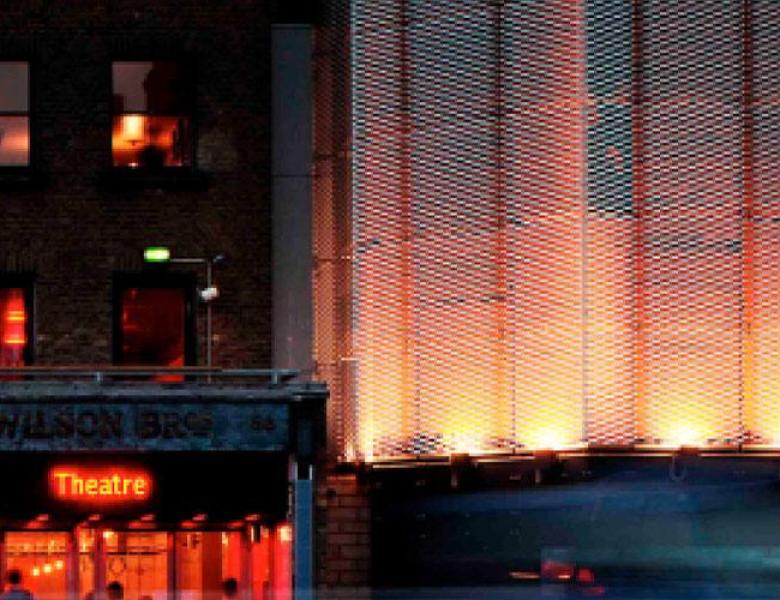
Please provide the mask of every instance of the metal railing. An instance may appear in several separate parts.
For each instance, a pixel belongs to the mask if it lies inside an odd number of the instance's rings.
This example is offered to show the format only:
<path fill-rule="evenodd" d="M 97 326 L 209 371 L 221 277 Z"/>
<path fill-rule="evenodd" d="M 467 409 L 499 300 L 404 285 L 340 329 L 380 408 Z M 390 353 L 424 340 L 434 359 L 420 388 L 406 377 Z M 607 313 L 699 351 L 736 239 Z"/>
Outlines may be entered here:
<path fill-rule="evenodd" d="M 0 384 L 4 381 L 38 381 L 42 382 L 63 381 L 87 381 L 98 384 L 114 382 L 159 383 L 224 383 L 230 381 L 239 381 L 243 383 L 262 383 L 275 386 L 288 382 L 298 376 L 300 371 L 292 369 L 221 368 L 211 367 L 194 367 L 117 366 L 113 365 L 103 366 L 88 365 L 86 366 L 33 366 L 14 368 L 0 368 Z"/>

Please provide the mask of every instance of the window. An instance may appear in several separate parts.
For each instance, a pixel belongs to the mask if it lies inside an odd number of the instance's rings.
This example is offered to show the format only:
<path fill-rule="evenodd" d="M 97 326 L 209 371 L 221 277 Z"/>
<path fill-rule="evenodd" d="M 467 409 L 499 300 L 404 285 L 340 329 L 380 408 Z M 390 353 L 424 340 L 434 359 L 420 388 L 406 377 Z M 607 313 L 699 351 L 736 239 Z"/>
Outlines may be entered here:
<path fill-rule="evenodd" d="M 29 64 L 24 62 L 0 61 L 0 167 L 25 167 L 30 165 L 30 127 L 29 104 Z"/>
<path fill-rule="evenodd" d="M 194 364 L 194 324 L 192 307 L 194 286 L 190 282 L 174 278 L 149 277 L 128 275 L 117 279 L 115 283 L 114 360 L 116 364 L 179 367 Z"/>
<path fill-rule="evenodd" d="M 17 287 L 0 287 L 0 367 L 21 367 L 31 363 L 31 321 L 30 316 L 31 310 L 30 293 L 29 288 L 21 286 Z"/>
<path fill-rule="evenodd" d="M 165 167 L 192 166 L 192 145 L 191 122 L 193 87 L 189 70 L 177 62 L 165 61 L 144 62 L 140 61 L 125 61 L 112 63 L 113 110 L 112 147 L 113 166 L 118 167 L 157 169 Z"/>

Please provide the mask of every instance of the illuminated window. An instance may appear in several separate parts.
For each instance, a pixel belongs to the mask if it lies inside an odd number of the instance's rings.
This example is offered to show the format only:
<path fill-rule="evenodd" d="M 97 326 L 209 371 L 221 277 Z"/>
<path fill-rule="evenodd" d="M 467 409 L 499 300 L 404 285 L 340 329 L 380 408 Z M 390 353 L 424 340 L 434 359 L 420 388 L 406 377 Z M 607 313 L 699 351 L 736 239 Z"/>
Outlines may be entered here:
<path fill-rule="evenodd" d="M 29 342 L 30 334 L 29 303 L 25 288 L 21 287 L 0 288 L 0 367 L 21 367 L 30 362 L 30 349 Z"/>
<path fill-rule="evenodd" d="M 112 63 L 113 106 L 112 153 L 114 166 L 153 169 L 188 166 L 192 164 L 191 118 L 193 89 L 189 70 L 179 63 L 167 61 L 126 61 Z"/>
<path fill-rule="evenodd" d="M 29 65 L 25 62 L 0 61 L 0 167 L 19 167 L 30 166 L 30 127 L 29 104 Z"/>
<path fill-rule="evenodd" d="M 191 288 L 188 284 L 171 285 L 158 278 L 147 279 L 140 276 L 123 278 L 115 285 L 115 340 L 114 351 L 116 364 L 180 367 L 194 363 L 194 329 Z"/>

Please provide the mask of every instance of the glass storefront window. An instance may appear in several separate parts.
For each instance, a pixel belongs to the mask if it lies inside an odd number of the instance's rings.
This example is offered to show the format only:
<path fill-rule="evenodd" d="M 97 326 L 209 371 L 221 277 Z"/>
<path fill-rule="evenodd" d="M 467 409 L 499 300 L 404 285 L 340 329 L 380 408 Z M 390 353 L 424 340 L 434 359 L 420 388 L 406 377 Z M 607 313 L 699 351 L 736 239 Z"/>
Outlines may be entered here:
<path fill-rule="evenodd" d="M 66 567 L 68 544 L 68 534 L 57 532 L 8 532 L 6 536 L 6 570 L 17 570 L 21 576 L 21 584 L 33 593 L 34 597 L 39 600 L 58 599 L 63 597 L 67 588 Z"/>
<path fill-rule="evenodd" d="M 246 600 L 289 600 L 291 596 L 291 547 L 282 527 L 256 529 L 254 535 L 250 529 L 211 531 L 138 531 L 103 528 L 79 527 L 72 531 L 9 531 L 4 533 L 5 544 L 0 546 L 0 555 L 7 569 L 20 571 L 22 587 L 32 592 L 36 600 L 59 600 L 63 599 L 96 600 L 106 597 L 105 591 L 112 587 L 120 589 L 126 600 L 209 600 L 235 598 Z"/>

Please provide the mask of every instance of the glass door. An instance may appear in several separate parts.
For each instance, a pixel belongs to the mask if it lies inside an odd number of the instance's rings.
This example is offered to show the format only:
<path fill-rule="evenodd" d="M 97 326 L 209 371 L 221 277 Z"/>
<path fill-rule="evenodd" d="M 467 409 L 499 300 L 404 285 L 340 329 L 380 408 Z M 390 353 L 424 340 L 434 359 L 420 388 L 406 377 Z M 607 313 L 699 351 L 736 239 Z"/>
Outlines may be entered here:
<path fill-rule="evenodd" d="M 105 557 L 105 585 L 107 590 L 121 588 L 124 599 L 141 600 L 168 600 L 168 534 L 164 532 L 115 532 L 107 529 L 102 532 Z"/>
<path fill-rule="evenodd" d="M 179 600 L 206 600 L 228 598 L 244 598 L 249 585 L 246 562 L 246 557 L 241 554 L 246 550 L 242 540 L 243 534 L 239 532 L 216 532 L 180 532 L 175 534 L 176 558 L 176 585 Z"/>

